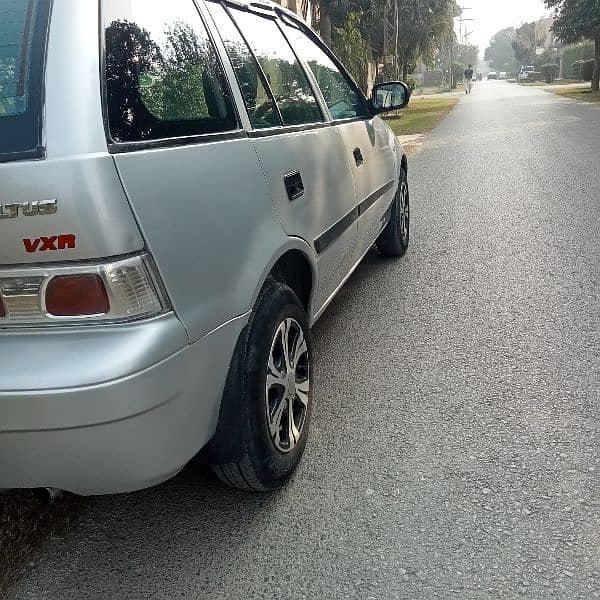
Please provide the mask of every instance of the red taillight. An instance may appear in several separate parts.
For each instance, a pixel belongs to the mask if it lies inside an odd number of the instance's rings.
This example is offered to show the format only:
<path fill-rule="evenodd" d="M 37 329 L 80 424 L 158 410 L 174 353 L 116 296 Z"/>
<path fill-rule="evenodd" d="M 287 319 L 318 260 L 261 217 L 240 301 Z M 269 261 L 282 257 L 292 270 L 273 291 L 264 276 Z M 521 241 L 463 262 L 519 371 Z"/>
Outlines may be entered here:
<path fill-rule="evenodd" d="M 97 275 L 71 275 L 54 277 L 48 284 L 45 295 L 46 310 L 48 314 L 59 317 L 101 315 L 106 314 L 111 310 L 105 286 L 101 277 Z"/>

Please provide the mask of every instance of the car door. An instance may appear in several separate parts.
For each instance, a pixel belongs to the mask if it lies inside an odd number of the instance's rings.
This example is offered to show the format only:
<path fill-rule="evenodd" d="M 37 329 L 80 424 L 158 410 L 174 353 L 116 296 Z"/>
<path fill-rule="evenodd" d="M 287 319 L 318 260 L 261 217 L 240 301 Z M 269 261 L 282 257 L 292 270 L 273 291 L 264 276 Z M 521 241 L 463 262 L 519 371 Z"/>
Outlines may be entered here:
<path fill-rule="evenodd" d="M 282 32 L 280 23 L 275 14 L 206 2 L 220 34 L 236 75 L 252 127 L 249 133 L 270 186 L 275 214 L 288 235 L 302 238 L 312 246 L 317 257 L 319 273 L 318 288 L 313 305 L 313 312 L 317 313 L 338 287 L 352 266 L 357 240 L 354 187 L 344 142 L 323 111 L 308 77 Z"/>
<path fill-rule="evenodd" d="M 285 17 L 285 31 L 298 55 L 311 71 L 319 87 L 338 134 L 342 138 L 354 179 L 358 217 L 358 241 L 354 258 L 358 260 L 372 244 L 382 229 L 398 185 L 398 170 L 394 135 L 380 117 L 372 117 L 363 96 L 335 58 L 318 38 L 308 28 L 293 19 Z"/>

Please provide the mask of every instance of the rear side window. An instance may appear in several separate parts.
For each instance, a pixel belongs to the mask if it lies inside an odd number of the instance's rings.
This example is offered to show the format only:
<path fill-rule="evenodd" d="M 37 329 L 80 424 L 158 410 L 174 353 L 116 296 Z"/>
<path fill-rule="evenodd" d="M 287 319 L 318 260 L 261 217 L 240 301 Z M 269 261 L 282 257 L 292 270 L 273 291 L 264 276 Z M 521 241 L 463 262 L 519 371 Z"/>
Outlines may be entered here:
<path fill-rule="evenodd" d="M 192 0 L 171 0 L 164 2 L 141 0 L 106 0 L 104 6 L 105 38 L 106 49 L 105 70 L 108 117 L 111 137 L 115 142 L 134 142 L 193 136 L 231 131 L 238 128 L 237 120 L 231 96 L 223 71 L 208 33 Z"/>
<path fill-rule="evenodd" d="M 242 33 L 250 45 L 266 77 L 274 96 L 285 125 L 297 125 L 317 123 L 323 121 L 323 116 L 309 82 L 307 76 L 277 24 L 274 20 L 241 10 L 231 9 Z"/>
<path fill-rule="evenodd" d="M 0 161 L 43 157 L 42 132 L 43 76 L 46 40 L 50 6 L 50 0 L 0 0 Z"/>
<path fill-rule="evenodd" d="M 270 92 L 266 88 L 259 68 L 240 32 L 227 13 L 222 5 L 207 1 L 207 6 L 219 31 L 236 76 L 253 129 L 263 129 L 282 125 L 278 110 Z"/>

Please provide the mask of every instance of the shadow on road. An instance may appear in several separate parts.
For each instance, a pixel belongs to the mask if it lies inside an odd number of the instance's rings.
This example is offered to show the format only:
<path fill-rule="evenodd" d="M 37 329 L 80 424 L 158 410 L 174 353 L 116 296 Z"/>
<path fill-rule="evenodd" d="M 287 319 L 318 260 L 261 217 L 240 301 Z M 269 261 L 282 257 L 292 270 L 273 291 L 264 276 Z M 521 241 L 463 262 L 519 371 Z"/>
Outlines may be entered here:
<path fill-rule="evenodd" d="M 26 567 L 46 541 L 62 536 L 77 519 L 88 503 L 87 499 L 66 494 L 57 502 L 53 504 L 40 501 L 32 491 L 14 491 L 0 497 L 0 597 L 4 597 L 7 592 L 23 573 Z"/>

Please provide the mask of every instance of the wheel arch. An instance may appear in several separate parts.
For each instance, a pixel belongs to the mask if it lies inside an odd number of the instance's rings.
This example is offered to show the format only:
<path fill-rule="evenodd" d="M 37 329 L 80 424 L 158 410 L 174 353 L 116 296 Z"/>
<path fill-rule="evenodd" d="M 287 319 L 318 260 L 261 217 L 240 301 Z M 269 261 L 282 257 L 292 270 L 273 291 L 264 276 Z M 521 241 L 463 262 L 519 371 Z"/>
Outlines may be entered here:
<path fill-rule="evenodd" d="M 408 159 L 406 154 L 402 152 L 402 156 L 400 164 L 402 170 L 408 175 Z"/>
<path fill-rule="evenodd" d="M 305 241 L 298 238 L 289 238 L 288 243 L 275 254 L 266 268 L 252 298 L 253 307 L 269 277 L 273 278 L 287 285 L 294 291 L 306 313 L 308 320 L 312 323 L 313 303 L 318 284 L 318 268 L 316 258 L 311 248 Z"/>
<path fill-rule="evenodd" d="M 289 250 L 280 257 L 271 270 L 270 275 L 285 284 L 292 289 L 300 301 L 307 315 L 310 316 L 311 304 L 316 283 L 316 279 L 313 268 L 307 256 L 301 251 L 297 249 Z"/>
<path fill-rule="evenodd" d="M 402 169 L 408 175 L 408 158 L 398 138 L 396 136 L 395 140 L 396 164 L 398 169 Z M 398 172 L 398 177 L 400 174 Z"/>
<path fill-rule="evenodd" d="M 255 308 L 264 290 L 276 280 L 289 286 L 298 297 L 306 313 L 306 318 L 310 327 L 313 300 L 318 283 L 317 261 L 311 248 L 305 241 L 299 238 L 287 238 L 285 242 L 273 256 L 265 268 L 262 276 L 254 291 L 247 323 L 238 337 L 229 368 L 227 379 L 224 385 L 224 393 L 219 406 L 219 415 L 215 433 L 202 454 L 202 460 L 213 465 L 225 465 L 227 472 L 217 469 L 217 475 L 231 485 L 238 483 L 245 489 L 251 486 L 246 479 L 235 477 L 236 472 L 231 463 L 238 463 L 244 458 L 230 442 L 231 439 L 240 439 L 243 433 L 239 428 L 239 410 L 233 410 L 232 405 L 237 408 L 240 395 L 240 378 L 235 375 L 240 366 L 239 360 L 240 350 L 248 342 L 252 318 L 250 314 Z M 235 394 L 226 392 L 233 385 Z"/>

